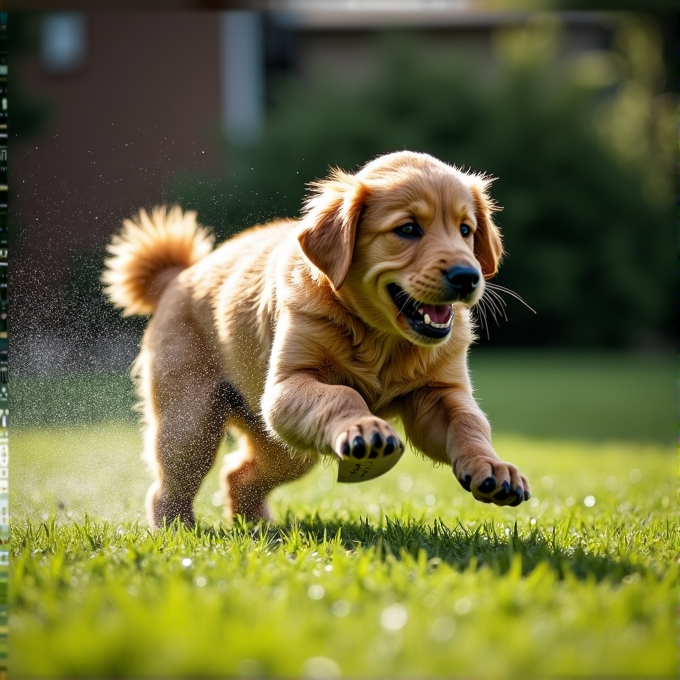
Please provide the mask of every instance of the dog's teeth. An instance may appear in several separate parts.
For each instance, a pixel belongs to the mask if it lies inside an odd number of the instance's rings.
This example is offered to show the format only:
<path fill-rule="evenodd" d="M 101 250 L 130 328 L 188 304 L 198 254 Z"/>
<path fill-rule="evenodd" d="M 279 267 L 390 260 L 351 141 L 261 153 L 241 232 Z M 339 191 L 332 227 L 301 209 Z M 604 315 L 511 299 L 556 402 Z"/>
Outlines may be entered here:
<path fill-rule="evenodd" d="M 424 313 L 424 307 L 421 306 L 418 310 L 417 310 L 419 314 L 423 315 Z"/>
<path fill-rule="evenodd" d="M 449 328 L 452 324 L 453 319 L 452 315 L 446 323 L 438 323 L 432 321 L 429 315 L 425 314 L 424 317 L 424 323 L 434 328 L 442 329 Z"/>

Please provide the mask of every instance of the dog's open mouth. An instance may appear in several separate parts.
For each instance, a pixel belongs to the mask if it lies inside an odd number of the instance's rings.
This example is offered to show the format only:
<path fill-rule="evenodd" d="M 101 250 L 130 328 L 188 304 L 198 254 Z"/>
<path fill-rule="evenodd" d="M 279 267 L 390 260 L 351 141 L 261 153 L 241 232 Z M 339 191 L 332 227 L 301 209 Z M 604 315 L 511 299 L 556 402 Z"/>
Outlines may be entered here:
<path fill-rule="evenodd" d="M 395 283 L 390 283 L 387 287 L 389 294 L 400 312 L 404 315 L 412 329 L 423 336 L 434 339 L 440 339 L 444 337 L 450 332 L 453 321 L 453 310 L 450 304 L 438 305 L 426 304 L 413 299 L 408 293 Z"/>

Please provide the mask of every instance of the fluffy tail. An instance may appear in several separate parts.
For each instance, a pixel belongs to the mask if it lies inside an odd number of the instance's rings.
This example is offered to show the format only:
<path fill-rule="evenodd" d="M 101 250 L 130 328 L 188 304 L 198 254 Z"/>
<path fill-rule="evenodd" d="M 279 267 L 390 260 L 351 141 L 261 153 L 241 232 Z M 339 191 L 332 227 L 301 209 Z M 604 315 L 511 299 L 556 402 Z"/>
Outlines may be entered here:
<path fill-rule="evenodd" d="M 196 213 L 192 211 L 184 213 L 179 206 L 169 207 L 155 207 L 150 216 L 143 208 L 135 218 L 124 220 L 122 232 L 113 238 L 107 249 L 111 256 L 105 260 L 105 270 L 101 278 L 105 292 L 114 306 L 123 309 L 123 315 L 146 315 L 152 312 L 163 289 L 180 271 L 196 263 L 212 250 L 214 239 L 207 229 L 196 223 Z"/>

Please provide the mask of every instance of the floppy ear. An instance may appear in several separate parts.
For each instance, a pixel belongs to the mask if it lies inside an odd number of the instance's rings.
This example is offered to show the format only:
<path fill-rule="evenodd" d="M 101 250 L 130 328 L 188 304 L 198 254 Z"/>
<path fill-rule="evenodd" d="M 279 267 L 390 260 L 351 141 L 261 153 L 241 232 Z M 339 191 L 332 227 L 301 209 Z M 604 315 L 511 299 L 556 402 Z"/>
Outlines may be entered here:
<path fill-rule="evenodd" d="M 351 263 L 357 227 L 367 192 L 366 187 L 353 176 L 336 169 L 331 172 L 328 179 L 310 184 L 314 192 L 305 203 L 305 212 L 298 237 L 299 244 L 306 258 L 328 278 L 334 290 L 340 289 L 344 282 Z"/>
<path fill-rule="evenodd" d="M 477 229 L 474 235 L 474 249 L 475 255 L 481 266 L 484 277 L 490 280 L 497 272 L 498 266 L 503 253 L 503 248 L 500 231 L 493 221 L 492 214 L 499 209 L 490 197 L 487 190 L 491 180 L 478 176 L 473 176 L 470 186 L 474 199 L 477 222 Z"/>

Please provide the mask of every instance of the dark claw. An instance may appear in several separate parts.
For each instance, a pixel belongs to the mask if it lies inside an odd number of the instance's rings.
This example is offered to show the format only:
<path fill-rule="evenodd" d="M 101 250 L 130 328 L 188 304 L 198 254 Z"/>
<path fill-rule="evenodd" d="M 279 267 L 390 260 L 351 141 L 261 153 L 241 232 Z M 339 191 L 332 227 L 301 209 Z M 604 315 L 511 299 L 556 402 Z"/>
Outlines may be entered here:
<path fill-rule="evenodd" d="M 529 491 L 527 490 L 525 490 L 524 495 L 524 500 L 527 501 L 531 498 L 531 495 Z"/>
<path fill-rule="evenodd" d="M 386 444 L 384 454 L 386 456 L 392 454 L 398 447 L 398 442 L 394 436 L 388 436 Z"/>
<path fill-rule="evenodd" d="M 482 483 L 479 488 L 479 492 L 485 494 L 490 492 L 494 490 L 496 486 L 496 481 L 494 477 L 490 476 L 485 479 Z"/>
<path fill-rule="evenodd" d="M 516 495 L 521 499 L 523 498 L 523 494 L 524 494 L 522 487 L 518 485 L 515 490 Z"/>
<path fill-rule="evenodd" d="M 504 500 L 508 497 L 510 490 L 510 485 L 508 481 L 504 481 L 499 492 L 494 495 L 494 499 L 500 501 Z"/>
<path fill-rule="evenodd" d="M 356 436 L 352 443 L 352 456 L 356 458 L 361 458 L 365 457 L 366 453 L 366 448 L 364 440 L 362 436 Z"/>
<path fill-rule="evenodd" d="M 349 441 L 346 441 L 342 444 L 341 449 L 341 453 L 343 457 L 348 457 L 350 452 L 350 446 Z"/>
<path fill-rule="evenodd" d="M 463 488 L 467 491 L 471 491 L 471 475 L 469 474 L 463 478 L 459 478 L 459 482 Z"/>

